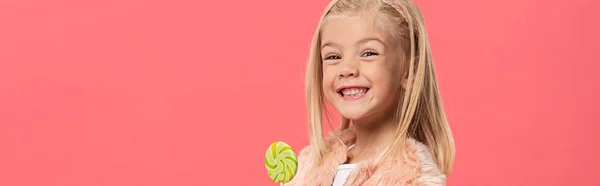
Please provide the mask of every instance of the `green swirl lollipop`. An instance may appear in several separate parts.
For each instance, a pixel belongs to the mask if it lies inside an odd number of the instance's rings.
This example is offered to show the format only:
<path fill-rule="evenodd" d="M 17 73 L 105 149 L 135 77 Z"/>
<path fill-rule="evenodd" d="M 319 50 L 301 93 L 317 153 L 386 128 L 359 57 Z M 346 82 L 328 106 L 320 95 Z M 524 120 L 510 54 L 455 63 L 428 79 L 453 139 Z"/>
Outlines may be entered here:
<path fill-rule="evenodd" d="M 266 153 L 265 161 L 265 165 L 268 172 L 269 177 L 275 182 L 284 183 L 289 181 L 293 178 L 296 173 L 298 165 L 298 162 L 296 154 L 290 146 L 286 143 L 277 141 L 271 144 L 268 149 Z"/>

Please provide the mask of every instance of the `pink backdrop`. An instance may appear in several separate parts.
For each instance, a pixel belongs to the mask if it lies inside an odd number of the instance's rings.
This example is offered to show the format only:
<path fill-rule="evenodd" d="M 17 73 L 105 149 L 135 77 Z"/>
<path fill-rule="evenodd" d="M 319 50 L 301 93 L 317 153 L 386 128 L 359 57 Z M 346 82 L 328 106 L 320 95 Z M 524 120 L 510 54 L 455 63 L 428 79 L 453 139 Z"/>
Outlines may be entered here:
<path fill-rule="evenodd" d="M 303 92 L 305 62 L 313 30 L 327 1 L 226 1 L 60 0 L 1 0 L 0 9 L 0 185 L 99 186 L 275 185 L 268 178 L 262 161 L 267 145 L 276 140 L 286 141 L 298 150 L 308 143 Z M 449 180 L 449 185 L 597 185 L 600 164 L 599 73 L 600 61 L 597 57 L 600 40 L 598 1 L 590 0 L 557 1 L 515 0 L 496 1 L 464 0 L 447 1 L 419 0 L 427 21 L 443 98 L 455 137 L 457 149 L 455 169 Z"/>

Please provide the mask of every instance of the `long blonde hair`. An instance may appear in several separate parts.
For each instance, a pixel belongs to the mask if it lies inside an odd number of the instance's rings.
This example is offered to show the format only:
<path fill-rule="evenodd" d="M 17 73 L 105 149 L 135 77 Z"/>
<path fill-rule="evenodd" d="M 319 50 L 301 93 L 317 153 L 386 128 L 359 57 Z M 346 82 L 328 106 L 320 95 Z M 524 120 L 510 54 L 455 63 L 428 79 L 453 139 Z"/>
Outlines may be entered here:
<path fill-rule="evenodd" d="M 407 86 L 399 100 L 395 119 L 398 124 L 395 131 L 396 137 L 389 147 L 375 159 L 376 163 L 388 156 L 404 156 L 404 145 L 409 137 L 427 145 L 432 152 L 439 169 L 447 176 L 451 171 L 454 159 L 454 143 L 450 128 L 447 121 L 439 94 L 430 47 L 422 14 L 416 4 L 410 0 L 332 0 L 321 17 L 319 24 L 313 36 L 306 76 L 306 92 L 310 142 L 318 165 L 322 162 L 324 156 L 331 152 L 331 146 L 324 141 L 323 126 L 324 119 L 330 120 L 330 115 L 327 109 L 322 89 L 323 72 L 320 51 L 322 27 L 329 17 L 339 16 L 362 11 L 371 11 L 376 21 L 389 36 L 399 39 L 401 46 L 400 53 L 404 54 L 406 63 L 408 76 Z M 348 128 L 350 123 L 348 119 L 342 118 L 341 130 Z"/>

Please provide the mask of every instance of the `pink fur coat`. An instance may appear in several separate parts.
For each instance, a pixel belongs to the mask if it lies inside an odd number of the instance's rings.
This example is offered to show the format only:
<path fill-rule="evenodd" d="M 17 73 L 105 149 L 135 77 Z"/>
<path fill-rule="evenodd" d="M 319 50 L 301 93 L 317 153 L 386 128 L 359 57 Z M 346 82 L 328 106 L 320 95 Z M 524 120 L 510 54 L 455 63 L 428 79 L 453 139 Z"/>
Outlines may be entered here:
<path fill-rule="evenodd" d="M 406 150 L 407 160 L 402 160 L 390 159 L 384 160 L 378 165 L 372 165 L 372 160 L 368 160 L 363 163 L 359 163 L 354 171 L 348 177 L 344 185 L 349 186 L 362 185 L 367 186 L 376 185 L 429 186 L 441 186 L 445 185 L 445 175 L 440 172 L 427 146 L 413 139 L 408 139 L 406 146 Z M 326 140 L 332 145 L 334 151 L 333 155 L 326 157 L 322 165 L 315 168 L 311 168 L 314 162 L 314 157 L 312 157 L 311 148 L 307 147 L 300 151 L 299 162 L 297 175 L 289 182 L 284 186 L 331 186 L 339 165 L 346 162 L 348 155 L 348 147 L 339 142 L 334 136 Z M 354 143 L 356 136 L 355 130 L 351 127 L 340 132 L 339 137 L 345 144 L 350 145 Z"/>

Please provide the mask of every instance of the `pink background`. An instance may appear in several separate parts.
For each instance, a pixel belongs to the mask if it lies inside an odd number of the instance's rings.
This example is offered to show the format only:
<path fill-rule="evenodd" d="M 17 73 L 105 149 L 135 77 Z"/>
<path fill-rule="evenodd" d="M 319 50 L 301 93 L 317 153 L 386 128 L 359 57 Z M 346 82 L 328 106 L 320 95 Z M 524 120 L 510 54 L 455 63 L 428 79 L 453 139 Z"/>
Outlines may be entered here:
<path fill-rule="evenodd" d="M 267 176 L 263 161 L 267 146 L 276 139 L 287 142 L 298 150 L 308 144 L 304 102 L 304 69 L 313 30 L 326 4 L 326 0 L 298 1 L 231 1 L 55 0 L 1 0 L 0 9 L 0 185 L 101 186 L 275 185 Z M 418 0 L 426 17 L 443 98 L 454 134 L 457 150 L 455 169 L 449 180 L 449 185 L 597 185 L 600 163 L 599 61 L 598 57 L 600 4 L 593 0 L 558 1 L 516 0 L 492 1 L 470 0 L 439 1 Z"/>

